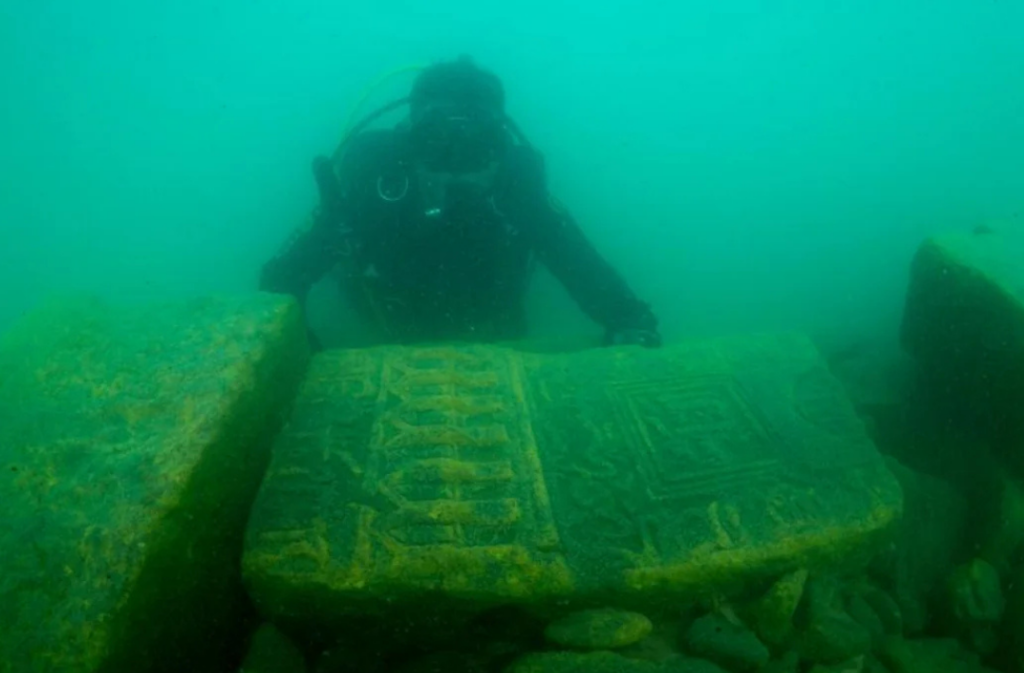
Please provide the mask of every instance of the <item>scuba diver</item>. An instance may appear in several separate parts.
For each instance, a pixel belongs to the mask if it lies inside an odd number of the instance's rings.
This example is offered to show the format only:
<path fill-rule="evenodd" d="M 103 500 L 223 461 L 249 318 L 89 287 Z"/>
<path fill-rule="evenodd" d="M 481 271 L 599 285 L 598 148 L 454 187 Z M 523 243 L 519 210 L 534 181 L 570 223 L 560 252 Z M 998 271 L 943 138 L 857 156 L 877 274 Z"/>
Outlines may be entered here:
<path fill-rule="evenodd" d="M 433 65 L 419 72 L 409 96 L 379 109 L 353 128 L 331 158 L 320 156 L 312 164 L 321 200 L 310 225 L 262 268 L 260 290 L 295 295 L 303 305 L 310 287 L 339 265 L 343 288 L 359 315 L 380 331 L 379 343 L 408 343 L 450 340 L 484 342 L 519 340 L 527 336 L 525 297 L 534 260 L 542 262 L 564 286 L 583 311 L 605 329 L 604 344 L 661 345 L 657 321 L 647 304 L 637 299 L 620 275 L 601 257 L 571 217 L 548 193 L 543 160 L 505 113 L 505 91 L 499 79 L 465 57 Z M 377 117 L 408 104 L 408 117 L 390 130 L 365 130 Z"/>

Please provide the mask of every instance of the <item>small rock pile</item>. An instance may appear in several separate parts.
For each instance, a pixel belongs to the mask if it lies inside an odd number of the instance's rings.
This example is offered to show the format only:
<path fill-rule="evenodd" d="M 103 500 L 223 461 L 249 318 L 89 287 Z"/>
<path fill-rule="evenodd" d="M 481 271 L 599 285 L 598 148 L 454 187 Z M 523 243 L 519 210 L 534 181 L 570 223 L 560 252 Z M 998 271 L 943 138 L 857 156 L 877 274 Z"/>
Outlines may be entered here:
<path fill-rule="evenodd" d="M 842 580 L 828 577 L 812 577 L 802 570 L 782 576 L 759 598 L 741 606 L 724 602 L 698 616 L 672 621 L 653 620 L 641 614 L 604 609 L 574 613 L 549 625 L 545 634 L 555 650 L 524 655 L 507 670 L 511 673 L 623 672 L 628 673 L 795 673 L 802 671 L 817 673 L 985 673 L 980 656 L 992 650 L 988 627 L 995 624 L 1000 607 L 998 584 L 993 590 L 989 565 L 979 559 L 957 570 L 950 582 L 956 596 L 955 613 L 959 623 L 983 646 L 982 651 L 968 649 L 955 638 L 907 638 L 902 613 L 895 599 L 869 579 Z"/>
<path fill-rule="evenodd" d="M 350 649 L 313 658 L 310 670 L 320 673 L 377 672 L 422 673 L 812 673 L 972 673 L 1024 671 L 1019 627 L 1024 621 L 1024 566 L 1020 559 L 1024 534 L 1024 489 L 1011 476 L 1000 472 L 990 489 L 990 502 L 969 504 L 959 491 L 943 480 L 908 469 L 894 459 L 888 460 L 904 491 L 903 521 L 871 564 L 854 574 L 834 575 L 797 568 L 739 596 L 720 596 L 673 610 L 638 607 L 633 611 L 608 607 L 574 611 L 540 622 L 527 620 L 526 636 L 499 643 L 493 628 L 482 629 L 451 651 L 416 657 L 400 666 L 369 665 Z M 307 669 L 287 639 L 266 626 L 255 636 L 252 653 L 243 670 L 247 673 L 299 673 Z M 985 509 L 984 526 L 969 525 Z"/>

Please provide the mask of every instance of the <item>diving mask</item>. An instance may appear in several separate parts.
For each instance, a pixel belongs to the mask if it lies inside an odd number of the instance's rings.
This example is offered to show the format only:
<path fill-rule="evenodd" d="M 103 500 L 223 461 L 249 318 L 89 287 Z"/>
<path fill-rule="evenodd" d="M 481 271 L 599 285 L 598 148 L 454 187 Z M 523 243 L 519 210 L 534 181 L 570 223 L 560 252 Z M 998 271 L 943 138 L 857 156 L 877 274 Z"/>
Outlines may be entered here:
<path fill-rule="evenodd" d="M 479 172 L 498 160 L 505 147 L 506 135 L 503 116 L 488 108 L 445 104 L 434 104 L 419 112 L 412 121 L 411 136 L 414 155 L 431 171 L 460 174 Z"/>

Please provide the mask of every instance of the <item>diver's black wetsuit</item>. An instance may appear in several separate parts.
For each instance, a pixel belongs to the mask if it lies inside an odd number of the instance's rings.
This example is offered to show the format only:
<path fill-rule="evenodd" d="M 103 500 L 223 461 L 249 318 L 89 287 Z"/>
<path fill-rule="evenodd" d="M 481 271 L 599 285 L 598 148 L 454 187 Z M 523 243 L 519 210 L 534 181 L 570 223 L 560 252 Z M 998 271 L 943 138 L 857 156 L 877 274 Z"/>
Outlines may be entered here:
<path fill-rule="evenodd" d="M 344 289 L 363 316 L 384 331 L 383 341 L 402 343 L 442 340 L 493 341 L 519 339 L 527 334 L 524 301 L 533 257 L 545 264 L 587 314 L 606 329 L 607 338 L 632 330 L 657 335 L 657 322 L 647 305 L 637 299 L 617 272 L 597 252 L 569 215 L 552 201 L 546 188 L 542 157 L 526 146 L 512 145 L 504 155 L 490 190 L 449 189 L 444 203 L 433 203 L 410 156 L 408 139 L 401 129 L 362 133 L 352 140 L 337 168 L 337 197 L 331 205 L 321 184 L 321 206 L 311 227 L 263 267 L 260 284 L 261 290 L 293 294 L 303 300 L 308 289 L 340 261 L 344 275 Z"/>

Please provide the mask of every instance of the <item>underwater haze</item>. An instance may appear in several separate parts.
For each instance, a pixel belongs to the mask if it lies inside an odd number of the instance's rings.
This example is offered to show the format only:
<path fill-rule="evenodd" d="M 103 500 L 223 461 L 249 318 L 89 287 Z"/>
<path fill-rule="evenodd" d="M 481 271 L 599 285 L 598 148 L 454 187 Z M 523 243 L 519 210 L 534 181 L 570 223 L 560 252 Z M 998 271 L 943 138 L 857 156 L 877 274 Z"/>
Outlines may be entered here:
<path fill-rule="evenodd" d="M 787 328 L 885 341 L 895 336 L 914 249 L 930 233 L 991 223 L 1020 228 L 1024 195 L 1024 3 L 1017 0 L 619 2 L 272 2 L 264 0 L 149 2 L 63 0 L 7 1 L 0 10 L 0 330 L 51 292 L 83 291 L 129 302 L 255 289 L 260 268 L 317 203 L 311 160 L 334 149 L 351 117 L 404 94 L 413 78 L 407 67 L 466 54 L 504 80 L 510 114 L 547 158 L 551 186 L 598 247 L 657 312 L 668 340 L 697 334 Z M 542 277 L 531 296 L 535 333 L 593 331 L 558 285 Z M 363 101 L 368 85 L 394 73 Z"/>

